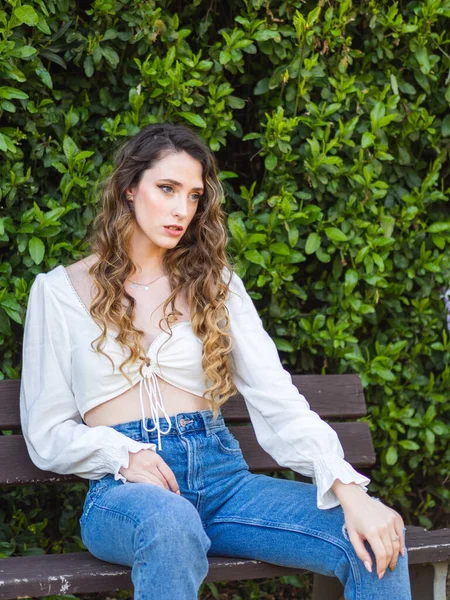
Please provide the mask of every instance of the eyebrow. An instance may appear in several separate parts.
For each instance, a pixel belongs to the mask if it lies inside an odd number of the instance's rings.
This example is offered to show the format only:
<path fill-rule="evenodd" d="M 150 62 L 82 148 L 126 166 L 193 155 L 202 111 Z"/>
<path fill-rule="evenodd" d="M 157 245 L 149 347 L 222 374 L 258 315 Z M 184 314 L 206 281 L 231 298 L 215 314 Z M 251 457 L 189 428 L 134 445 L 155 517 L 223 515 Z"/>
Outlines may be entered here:
<path fill-rule="evenodd" d="M 182 183 L 179 182 L 175 180 L 168 178 L 162 178 L 162 180 L 166 181 L 178 186 L 182 186 Z M 193 190 L 203 192 L 205 188 L 201 187 L 194 187 Z"/>

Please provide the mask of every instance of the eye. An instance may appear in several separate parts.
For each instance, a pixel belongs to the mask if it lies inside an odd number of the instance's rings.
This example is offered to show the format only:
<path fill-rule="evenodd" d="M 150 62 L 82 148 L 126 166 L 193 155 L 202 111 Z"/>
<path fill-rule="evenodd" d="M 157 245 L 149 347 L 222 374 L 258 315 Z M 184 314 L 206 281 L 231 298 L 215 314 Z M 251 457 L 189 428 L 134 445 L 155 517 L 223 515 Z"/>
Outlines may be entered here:
<path fill-rule="evenodd" d="M 157 186 L 162 189 L 165 188 L 169 188 L 169 190 L 173 191 L 173 186 L 172 186 L 164 184 L 162 185 Z M 195 202 L 197 202 L 204 197 L 199 194 L 194 194 L 192 195 L 197 197 L 192 200 Z"/>

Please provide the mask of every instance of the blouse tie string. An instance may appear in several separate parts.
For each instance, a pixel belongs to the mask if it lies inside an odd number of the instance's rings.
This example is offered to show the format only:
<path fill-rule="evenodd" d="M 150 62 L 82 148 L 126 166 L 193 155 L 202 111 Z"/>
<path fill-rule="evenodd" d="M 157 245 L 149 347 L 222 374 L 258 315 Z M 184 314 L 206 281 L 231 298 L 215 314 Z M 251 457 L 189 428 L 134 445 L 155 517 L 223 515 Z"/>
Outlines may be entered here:
<path fill-rule="evenodd" d="M 171 429 L 171 423 L 170 418 L 165 409 L 158 380 L 155 371 L 154 367 L 149 358 L 147 363 L 143 366 L 142 371 L 143 377 L 140 381 L 139 388 L 143 427 L 147 432 L 151 432 L 156 429 L 158 433 L 158 450 L 162 450 L 161 443 L 161 434 L 166 435 Z M 149 401 L 150 406 L 151 416 L 155 423 L 154 427 L 149 430 L 146 426 L 146 420 L 143 401 L 143 387 L 145 387 Z M 164 431 L 161 431 L 159 424 L 158 408 L 161 410 L 168 424 L 168 428 Z"/>

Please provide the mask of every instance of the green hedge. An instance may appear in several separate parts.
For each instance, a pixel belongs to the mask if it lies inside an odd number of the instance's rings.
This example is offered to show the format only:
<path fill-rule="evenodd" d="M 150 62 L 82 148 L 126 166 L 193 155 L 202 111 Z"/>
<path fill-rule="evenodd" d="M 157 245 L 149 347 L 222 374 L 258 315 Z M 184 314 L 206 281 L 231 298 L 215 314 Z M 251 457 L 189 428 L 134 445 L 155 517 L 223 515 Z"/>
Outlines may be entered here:
<path fill-rule="evenodd" d="M 397 508 L 408 522 L 444 527 L 449 521 L 450 494 L 447 483 L 450 460 L 450 345 L 441 290 L 450 279 L 449 154 L 450 128 L 449 29 L 450 1 L 396 2 L 356 1 L 296 2 L 252 0 L 167 2 L 37 0 L 27 3 L 10 0 L 0 9 L 1 44 L 0 217 L 0 314 L 1 378 L 20 378 L 20 341 L 29 288 L 36 274 L 81 258 L 86 252 L 85 236 L 96 211 L 98 180 L 110 171 L 111 148 L 149 123 L 164 121 L 188 123 L 216 150 L 225 187 L 231 254 L 290 372 L 321 373 L 359 373 L 363 379 L 378 461 L 370 491 Z M 70 512 L 72 526 L 60 529 L 60 539 L 46 546 L 53 552 L 79 541 L 76 518 Z M 11 543 L 11 528 L 3 524 L 3 554 L 27 552 L 31 542 Z M 32 521 L 44 520 L 35 498 L 25 499 L 36 506 Z M 16 514 L 22 491 L 8 497 Z M 21 529 L 13 522 L 14 534 L 27 528 L 26 518 Z"/>

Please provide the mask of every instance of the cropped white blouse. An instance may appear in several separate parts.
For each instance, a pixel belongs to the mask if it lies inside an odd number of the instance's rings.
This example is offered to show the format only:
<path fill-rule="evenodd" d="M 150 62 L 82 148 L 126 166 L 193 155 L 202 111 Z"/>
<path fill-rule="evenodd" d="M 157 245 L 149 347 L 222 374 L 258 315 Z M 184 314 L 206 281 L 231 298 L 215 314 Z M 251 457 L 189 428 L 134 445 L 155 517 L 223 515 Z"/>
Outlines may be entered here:
<path fill-rule="evenodd" d="M 64 267 L 60 265 L 47 273 L 38 274 L 31 288 L 26 316 L 23 341 L 23 357 L 20 393 L 20 409 L 22 430 L 31 459 L 41 469 L 63 474 L 75 474 L 86 479 L 99 479 L 112 472 L 116 480 L 128 481 L 118 470 L 129 465 L 129 452 L 135 453 L 143 449 L 156 450 L 156 444 L 136 441 L 108 426 L 88 426 L 82 421 L 87 411 L 130 389 L 130 385 L 118 368 L 125 356 L 112 330 L 108 335 L 104 350 L 114 362 L 114 371 L 108 358 L 95 352 L 89 344 L 102 331 L 75 291 Z M 345 483 L 355 482 L 366 491 L 370 480 L 356 471 L 344 458 L 343 450 L 336 433 L 313 411 L 293 383 L 290 375 L 281 364 L 275 344 L 264 328 L 256 309 L 239 276 L 234 271 L 226 304 L 229 311 L 232 340 L 233 377 L 237 388 L 245 400 L 258 443 L 280 465 L 312 478 L 317 487 L 317 507 L 327 509 L 340 504 L 331 487 L 336 478 Z M 141 405 L 144 421 L 143 402 L 149 402 L 154 416 L 159 405 L 166 416 L 156 375 L 173 385 L 199 396 L 207 389 L 201 364 L 202 341 L 194 335 L 190 320 L 172 325 L 172 334 L 162 331 L 150 345 L 142 377 L 137 363 L 125 369 L 134 386 L 139 381 Z M 164 443 L 161 439 L 170 424 L 169 418 L 167 428 L 158 431 L 158 449 Z"/>

